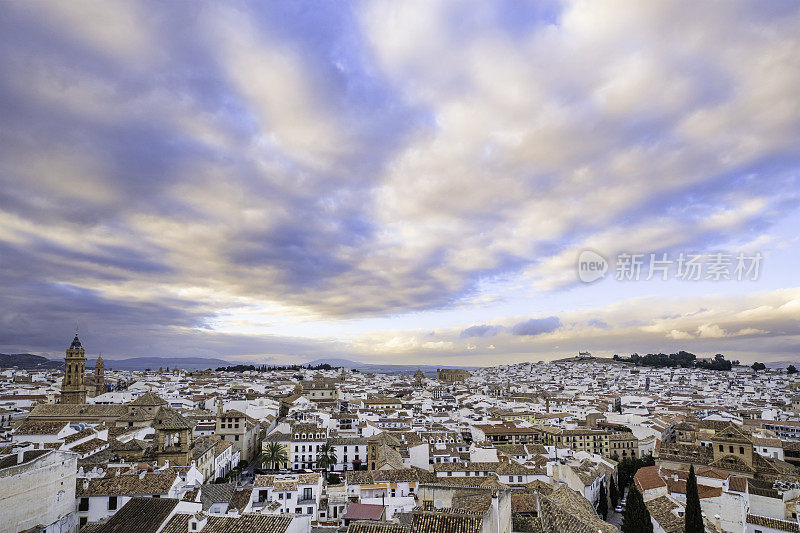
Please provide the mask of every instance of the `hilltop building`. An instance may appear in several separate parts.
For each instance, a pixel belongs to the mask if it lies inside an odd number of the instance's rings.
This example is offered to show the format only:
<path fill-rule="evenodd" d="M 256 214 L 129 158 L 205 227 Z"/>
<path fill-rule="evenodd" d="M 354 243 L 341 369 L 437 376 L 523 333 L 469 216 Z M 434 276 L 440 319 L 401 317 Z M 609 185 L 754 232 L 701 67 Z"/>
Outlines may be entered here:
<path fill-rule="evenodd" d="M 472 375 L 467 370 L 461 369 L 437 369 L 437 379 L 441 382 L 451 384 L 464 381 Z"/>

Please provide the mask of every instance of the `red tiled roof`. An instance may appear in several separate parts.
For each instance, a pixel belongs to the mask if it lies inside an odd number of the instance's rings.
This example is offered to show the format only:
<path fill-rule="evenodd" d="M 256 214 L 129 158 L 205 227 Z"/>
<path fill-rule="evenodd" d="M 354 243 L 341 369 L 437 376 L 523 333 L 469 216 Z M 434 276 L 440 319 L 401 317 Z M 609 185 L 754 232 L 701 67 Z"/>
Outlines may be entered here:
<path fill-rule="evenodd" d="M 659 475 L 657 466 L 652 466 L 648 467 L 641 467 L 636 473 L 634 478 L 640 491 L 644 491 L 667 486 L 664 480 Z"/>
<path fill-rule="evenodd" d="M 384 512 L 384 505 L 368 504 L 350 503 L 343 518 L 344 520 L 381 520 Z"/>
<path fill-rule="evenodd" d="M 738 476 L 731 476 L 729 480 L 729 490 L 743 493 L 747 491 L 747 478 Z"/>

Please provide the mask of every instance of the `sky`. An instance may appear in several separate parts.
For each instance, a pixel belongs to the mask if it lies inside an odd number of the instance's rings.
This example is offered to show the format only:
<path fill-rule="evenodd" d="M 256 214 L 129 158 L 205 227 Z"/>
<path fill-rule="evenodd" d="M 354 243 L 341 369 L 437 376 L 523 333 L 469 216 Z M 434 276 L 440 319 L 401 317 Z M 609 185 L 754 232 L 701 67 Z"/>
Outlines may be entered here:
<path fill-rule="evenodd" d="M 139 356 L 210 357 L 261 364 L 284 364 L 332 357 L 377 363 L 479 366 L 553 359 L 588 351 L 596 355 L 687 351 L 750 361 L 800 360 L 800 5 L 791 0 L 663 1 L 580 0 L 566 1 L 163 2 L 9 0 L 0 7 L 0 351 L 62 357 L 77 326 L 88 354 L 110 359 Z M 581 281 L 578 258 L 587 249 L 607 267 L 606 275 L 590 283 Z M 700 279 L 681 277 L 679 258 L 695 257 Z M 626 266 L 641 263 L 639 279 Z"/>

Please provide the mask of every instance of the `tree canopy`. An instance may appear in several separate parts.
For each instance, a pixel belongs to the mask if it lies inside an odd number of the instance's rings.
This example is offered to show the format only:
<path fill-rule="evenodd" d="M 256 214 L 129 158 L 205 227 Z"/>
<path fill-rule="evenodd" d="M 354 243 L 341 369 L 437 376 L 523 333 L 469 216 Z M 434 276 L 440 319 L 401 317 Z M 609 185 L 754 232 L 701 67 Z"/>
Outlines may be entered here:
<path fill-rule="evenodd" d="M 686 487 L 686 501 L 685 524 L 685 533 L 704 533 L 705 529 L 704 527 L 696 477 L 693 465 L 691 465 L 688 476 Z"/>
<path fill-rule="evenodd" d="M 623 516 L 623 520 L 621 528 L 622 533 L 653 533 L 653 526 L 649 512 L 640 493 L 634 483 L 629 490 L 627 498 L 627 506 Z"/>

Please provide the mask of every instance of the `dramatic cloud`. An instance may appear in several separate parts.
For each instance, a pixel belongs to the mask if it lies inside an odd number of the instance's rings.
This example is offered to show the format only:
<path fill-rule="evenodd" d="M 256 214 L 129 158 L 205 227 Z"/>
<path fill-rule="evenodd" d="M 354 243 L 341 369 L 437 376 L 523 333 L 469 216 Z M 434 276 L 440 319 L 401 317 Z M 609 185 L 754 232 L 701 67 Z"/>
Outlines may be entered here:
<path fill-rule="evenodd" d="M 426 338 L 427 347 L 418 342 L 424 335 L 419 330 L 373 332 L 354 339 L 347 348 L 354 353 L 368 357 L 378 351 L 383 354 L 393 354 L 411 363 L 423 363 L 431 357 L 445 357 L 466 364 L 483 364 L 494 361 L 518 362 L 539 359 L 552 359 L 575 355 L 580 351 L 589 351 L 596 355 L 609 357 L 615 354 L 628 355 L 633 353 L 690 351 L 702 355 L 724 354 L 730 358 L 749 362 L 768 359 L 786 360 L 795 357 L 800 344 L 800 289 L 760 292 L 744 297 L 718 295 L 700 298 L 636 298 L 623 300 L 607 306 L 565 313 L 560 318 L 564 325 L 546 334 L 515 335 L 515 328 L 522 325 L 529 334 L 543 329 L 542 321 L 554 322 L 555 317 L 535 320 L 528 330 L 528 322 L 512 316 L 500 320 L 499 332 L 490 338 L 463 337 L 461 328 L 441 330 Z M 600 320 L 609 327 L 600 328 L 588 323 L 592 320 Z M 450 347 L 445 354 L 435 348 L 448 343 Z M 700 307 L 700 302 L 713 304 L 708 308 Z"/>
<path fill-rule="evenodd" d="M 501 326 L 481 325 L 474 325 L 476 326 L 471 326 L 463 330 L 460 335 L 461 338 L 480 337 L 489 337 L 497 335 L 497 334 L 505 329 Z"/>
<path fill-rule="evenodd" d="M 772 279 L 744 293 L 795 287 L 796 227 L 780 225 L 797 214 L 800 197 L 800 7 L 797 3 L 735 0 L 718 4 L 679 1 L 447 2 L 377 0 L 348 4 L 314 2 L 197 4 L 81 0 L 67 3 L 10 1 L 0 4 L 0 194 L 0 350 L 59 353 L 76 321 L 110 355 L 143 355 L 147 352 L 298 358 L 320 354 L 380 358 L 393 353 L 514 357 L 527 352 L 522 343 L 581 333 L 585 340 L 558 344 L 586 350 L 630 328 L 626 321 L 574 311 L 611 305 L 636 294 L 622 289 L 576 287 L 575 258 L 586 247 L 611 258 L 620 252 L 739 249 L 771 251 Z M 672 309 L 682 320 L 655 322 L 660 340 L 751 344 L 750 338 L 784 335 L 778 323 L 727 323 L 723 315 L 689 321 L 681 299 Z"/>
<path fill-rule="evenodd" d="M 561 323 L 558 317 L 552 316 L 547 318 L 535 319 L 531 319 L 515 324 L 511 329 L 512 335 L 525 336 L 534 336 L 552 332 L 561 327 Z"/>

